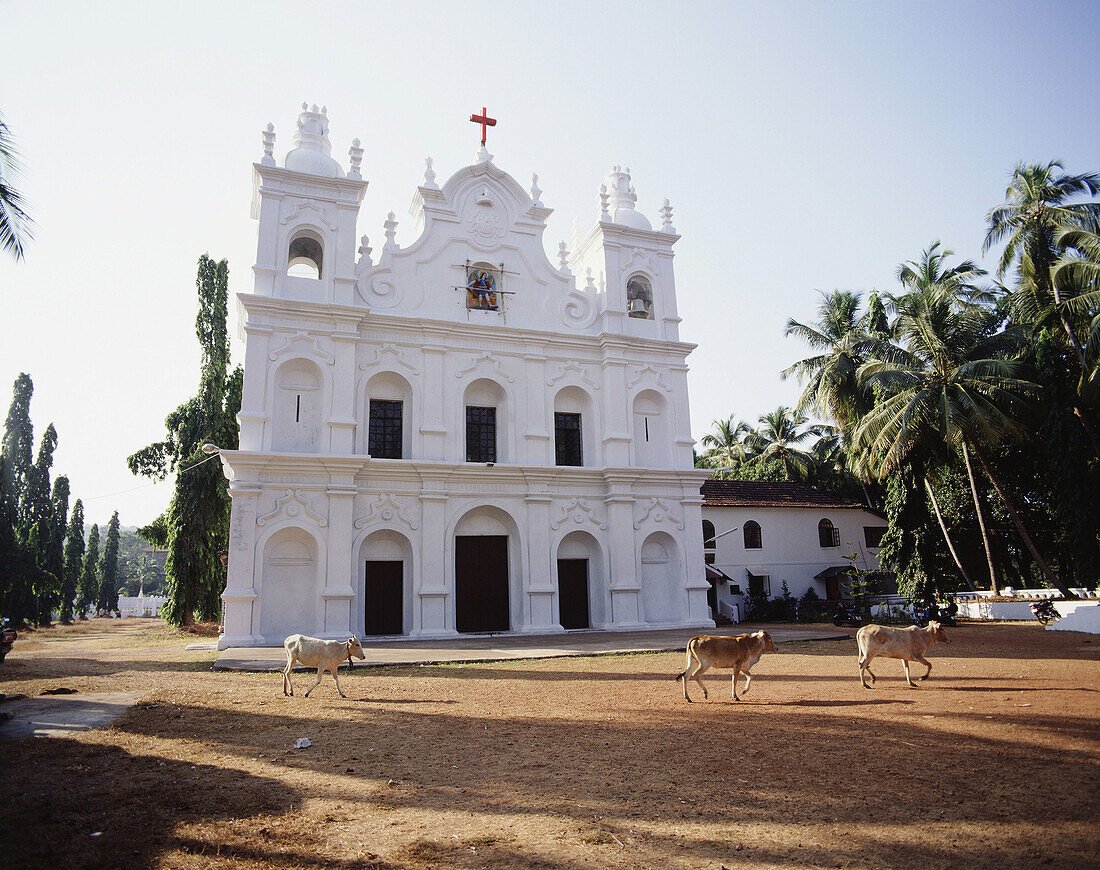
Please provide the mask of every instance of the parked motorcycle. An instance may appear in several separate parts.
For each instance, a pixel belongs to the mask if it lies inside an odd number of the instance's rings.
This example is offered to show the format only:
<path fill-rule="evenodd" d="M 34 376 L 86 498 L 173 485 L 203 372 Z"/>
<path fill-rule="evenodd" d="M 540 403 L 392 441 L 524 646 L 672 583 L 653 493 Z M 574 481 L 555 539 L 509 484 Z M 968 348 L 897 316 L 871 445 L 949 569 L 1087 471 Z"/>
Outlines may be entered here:
<path fill-rule="evenodd" d="M 1061 617 L 1050 599 L 1045 598 L 1038 601 L 1030 603 L 1030 607 L 1036 619 L 1044 625 L 1047 625 Z"/>
<path fill-rule="evenodd" d="M 838 605 L 837 610 L 833 618 L 833 624 L 836 626 L 862 626 L 864 622 L 862 614 L 855 608 L 842 603 Z"/>
<path fill-rule="evenodd" d="M 955 626 L 955 616 L 958 612 L 958 605 L 953 602 L 943 607 L 936 604 L 920 605 L 913 606 L 913 623 L 922 627 L 930 623 L 938 623 L 943 626 Z"/>
<path fill-rule="evenodd" d="M 12 648 L 17 636 L 16 630 L 10 627 L 8 618 L 4 618 L 0 624 L 0 661 L 3 661 L 7 654 Z"/>

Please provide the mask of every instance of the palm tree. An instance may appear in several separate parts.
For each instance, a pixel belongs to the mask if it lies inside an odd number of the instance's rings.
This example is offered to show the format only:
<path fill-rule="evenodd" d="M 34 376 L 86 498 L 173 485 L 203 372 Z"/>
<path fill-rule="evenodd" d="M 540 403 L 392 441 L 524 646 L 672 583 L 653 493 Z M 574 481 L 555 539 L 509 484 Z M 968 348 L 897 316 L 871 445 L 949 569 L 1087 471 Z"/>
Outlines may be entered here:
<path fill-rule="evenodd" d="M 1014 313 L 1022 322 L 1040 325 L 1045 321 L 1056 318 L 1073 349 L 1083 376 L 1089 371 L 1083 346 L 1071 322 L 1064 295 L 1066 287 L 1053 280 L 1053 273 L 1058 263 L 1065 231 L 1086 227 L 1100 219 L 1100 202 L 1069 203 L 1069 198 L 1086 193 L 1096 196 L 1100 191 L 1100 176 L 1094 174 L 1066 175 L 1060 162 L 1052 161 L 1044 166 L 1036 164 L 1017 164 L 1006 192 L 1004 203 L 990 211 L 988 218 L 989 227 L 983 248 L 983 253 L 1004 239 L 1005 244 L 998 267 L 998 277 L 1002 278 L 1015 263 L 1018 274 L 1018 287 L 1012 298 Z M 1075 408 L 1095 451 L 1100 457 L 1100 443 L 1092 423 L 1079 405 Z"/>
<path fill-rule="evenodd" d="M 924 315 L 929 315 L 934 322 L 947 324 L 955 312 L 967 314 L 967 320 L 975 331 L 963 344 L 968 347 L 973 339 L 992 331 L 995 318 L 981 305 L 993 302 L 994 296 L 974 282 L 988 273 L 968 259 L 952 267 L 947 261 L 955 252 L 941 247 L 941 242 L 937 240 L 924 250 L 919 259 L 901 264 L 897 272 L 898 281 L 910 292 L 890 299 L 898 314 L 895 329 L 902 333 L 913 330 Z M 965 438 L 960 444 L 988 564 L 991 588 L 995 593 L 999 592 L 999 580 L 981 499 L 978 490 Z M 930 483 L 925 479 L 926 488 L 949 548 L 969 586 L 970 582 L 955 552 Z M 941 347 L 937 352 L 942 354 L 946 349 Z"/>
<path fill-rule="evenodd" d="M 24 257 L 24 242 L 32 237 L 30 226 L 32 221 L 25 209 L 22 195 L 13 185 L 21 173 L 21 162 L 8 127 L 0 116 L 0 247 L 11 254 L 17 261 Z"/>
<path fill-rule="evenodd" d="M 859 317 L 860 293 L 835 290 L 828 294 L 823 293 L 816 324 L 804 324 L 793 319 L 788 320 L 784 336 L 796 335 L 820 354 L 798 361 L 780 373 L 783 379 L 793 375 L 806 385 L 795 411 L 800 414 L 811 410 L 820 417 L 833 420 L 848 439 L 862 415 L 872 406 L 872 398 L 858 383 L 857 372 L 866 359 L 866 343 L 869 337 L 863 318 Z"/>
<path fill-rule="evenodd" d="M 974 453 L 1002 499 L 1031 555 L 1050 584 L 1070 595 L 1067 586 L 1055 579 L 1030 537 L 1013 504 L 984 455 L 984 448 L 1023 432 L 1022 420 L 1031 410 L 1040 387 L 1020 377 L 1020 364 L 1009 352 L 1018 349 L 1023 338 L 1014 330 L 992 333 L 994 318 L 988 310 L 962 299 L 951 282 L 921 288 L 894 301 L 899 311 L 894 334 L 905 346 L 893 345 L 888 358 L 865 364 L 859 374 L 865 385 L 880 392 L 882 399 L 862 421 L 856 433 L 856 448 L 865 454 L 868 462 L 882 477 L 899 467 L 912 453 L 928 455 L 961 449 Z"/>
<path fill-rule="evenodd" d="M 781 405 L 774 411 L 759 417 L 760 427 L 747 435 L 744 440 L 747 447 L 755 453 L 750 463 L 763 466 L 774 460 L 779 462 L 788 480 L 806 480 L 815 466 L 812 452 L 797 447 L 808 439 L 820 436 L 826 428 L 818 424 L 806 426 L 807 418 L 800 413 Z"/>
<path fill-rule="evenodd" d="M 735 468 L 746 460 L 747 455 L 744 439 L 745 435 L 750 432 L 750 427 L 742 421 L 737 420 L 731 415 L 727 420 L 713 420 L 714 434 L 709 433 L 702 435 L 701 443 L 708 448 L 703 458 L 709 467 L 717 467 Z"/>
<path fill-rule="evenodd" d="M 1056 240 L 1062 252 L 1052 271 L 1052 285 L 1066 301 L 1064 305 L 1067 314 L 1077 320 L 1087 322 L 1087 336 L 1084 351 L 1086 368 L 1082 376 L 1082 390 L 1094 400 L 1100 380 L 1100 368 L 1097 363 L 1100 358 L 1100 267 L 1100 219 L 1091 216 L 1082 220 L 1080 227 L 1069 227 L 1060 231 Z"/>

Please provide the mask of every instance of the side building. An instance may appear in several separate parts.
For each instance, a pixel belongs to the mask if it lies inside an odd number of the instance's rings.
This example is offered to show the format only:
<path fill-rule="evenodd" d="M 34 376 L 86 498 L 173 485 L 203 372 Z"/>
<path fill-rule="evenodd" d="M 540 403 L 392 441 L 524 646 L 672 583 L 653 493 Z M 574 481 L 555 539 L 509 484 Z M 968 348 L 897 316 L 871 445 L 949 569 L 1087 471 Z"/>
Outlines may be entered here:
<path fill-rule="evenodd" d="M 549 214 L 534 175 L 528 192 L 496 165 L 483 144 L 475 162 L 439 185 L 430 160 L 411 205 L 415 242 L 401 246 L 391 211 L 377 258 L 366 236 L 357 240 L 358 209 L 367 189 L 359 140 L 352 143 L 347 171 L 331 156 L 327 112 L 303 105 L 290 153 L 277 166 L 273 127 L 264 132 L 264 157 L 254 167 L 253 216 L 259 223 L 254 291 L 237 296 L 239 328 L 246 350 L 239 450 L 221 452 L 233 506 L 221 647 L 277 644 L 294 631 L 330 638 L 389 636 L 445 637 L 464 632 L 525 632 L 713 625 L 703 571 L 701 471 L 694 470 L 689 420 L 686 359 L 694 347 L 679 340 L 672 247 L 678 239 L 666 201 L 658 231 L 637 210 L 629 170 L 614 167 L 597 197 L 598 219 L 551 263 L 542 239 Z"/>
<path fill-rule="evenodd" d="M 836 601 L 848 596 L 844 575 L 852 567 L 871 572 L 879 571 L 879 546 L 888 526 L 884 518 L 860 504 L 797 482 L 774 482 L 708 480 L 700 487 L 703 498 L 703 533 L 706 573 L 711 586 L 711 606 L 717 612 L 738 622 L 745 618 L 750 593 L 779 597 L 783 581 L 792 597 L 799 598 L 810 588 L 823 600 Z M 881 593 L 895 592 L 891 578 L 881 577 Z"/>

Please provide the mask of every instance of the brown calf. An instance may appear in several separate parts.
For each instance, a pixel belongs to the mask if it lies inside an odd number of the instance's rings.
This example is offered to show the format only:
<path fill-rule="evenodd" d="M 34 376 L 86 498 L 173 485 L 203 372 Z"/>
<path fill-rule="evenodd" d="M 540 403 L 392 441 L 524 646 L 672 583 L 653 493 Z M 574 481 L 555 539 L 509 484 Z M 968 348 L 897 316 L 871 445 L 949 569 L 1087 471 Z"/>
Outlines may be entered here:
<path fill-rule="evenodd" d="M 743 672 L 746 678 L 744 692 L 748 691 L 751 680 L 750 668 L 758 661 L 764 652 L 774 651 L 775 647 L 771 637 L 766 631 L 761 630 L 750 634 L 744 634 L 733 637 L 702 635 L 691 638 L 686 648 L 687 669 L 675 678 L 683 681 L 685 699 L 690 702 L 687 685 L 689 679 L 694 679 L 703 690 L 705 699 L 708 691 L 699 677 L 711 667 L 732 668 L 732 695 L 734 700 L 739 700 L 736 689 L 738 675 Z"/>
<path fill-rule="evenodd" d="M 891 628 L 873 624 L 860 628 L 856 637 L 859 654 L 860 683 L 866 688 L 873 688 L 865 682 L 864 672 L 870 675 L 873 684 L 876 680 L 869 667 L 871 659 L 878 656 L 902 659 L 907 682 L 911 688 L 919 688 L 910 677 L 909 661 L 917 661 L 927 666 L 927 672 L 919 679 L 926 680 L 930 674 L 932 666 L 923 655 L 936 641 L 950 643 L 941 625 L 931 621 L 925 629 L 915 626 L 903 628 Z"/>

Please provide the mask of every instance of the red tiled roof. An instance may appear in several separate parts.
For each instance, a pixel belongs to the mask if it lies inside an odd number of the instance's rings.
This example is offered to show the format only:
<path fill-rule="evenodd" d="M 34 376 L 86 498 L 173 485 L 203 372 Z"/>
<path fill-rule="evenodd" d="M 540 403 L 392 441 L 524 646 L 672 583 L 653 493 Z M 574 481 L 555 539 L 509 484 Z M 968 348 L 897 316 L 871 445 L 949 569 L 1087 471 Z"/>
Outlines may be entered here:
<path fill-rule="evenodd" d="M 711 479 L 704 482 L 700 490 L 706 506 L 791 507 L 846 509 L 867 509 L 864 505 L 833 494 L 820 491 L 804 484 L 791 482 L 736 481 Z"/>

